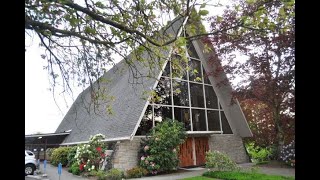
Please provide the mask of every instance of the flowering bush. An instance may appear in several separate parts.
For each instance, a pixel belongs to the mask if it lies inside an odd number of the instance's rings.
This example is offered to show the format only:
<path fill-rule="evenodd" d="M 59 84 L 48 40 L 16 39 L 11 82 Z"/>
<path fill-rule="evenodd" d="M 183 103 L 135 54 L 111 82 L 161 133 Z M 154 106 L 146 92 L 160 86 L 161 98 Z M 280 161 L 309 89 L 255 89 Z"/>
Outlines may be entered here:
<path fill-rule="evenodd" d="M 218 170 L 219 171 L 223 170 L 224 171 L 231 171 L 238 170 L 237 164 L 230 159 L 230 157 L 229 157 L 224 153 L 215 150 L 213 151 L 208 151 L 206 154 L 206 167 L 209 168 L 214 168 Z"/>
<path fill-rule="evenodd" d="M 77 148 L 76 155 L 75 153 L 75 158 L 79 166 L 80 171 L 83 172 L 89 172 L 93 170 L 98 170 L 98 169 L 102 164 L 102 163 L 105 159 L 106 158 L 104 153 L 106 149 L 105 144 L 101 141 L 106 138 L 105 137 L 105 136 L 101 134 L 97 134 L 97 135 L 90 137 L 90 140 L 88 144 L 79 145 Z"/>
<path fill-rule="evenodd" d="M 283 147 L 280 153 L 280 159 L 284 161 L 287 164 L 293 167 L 295 167 L 295 144 L 294 139 L 291 143 Z"/>
<path fill-rule="evenodd" d="M 150 132 L 145 140 L 141 144 L 141 148 L 139 157 L 140 162 L 140 166 L 146 169 L 150 173 L 156 175 L 158 172 L 175 170 L 177 168 L 179 161 L 178 154 L 177 154 L 180 143 L 181 145 L 185 141 L 186 137 L 185 129 L 183 128 L 183 124 L 180 122 L 168 119 L 158 124 L 155 128 L 153 128 Z"/>

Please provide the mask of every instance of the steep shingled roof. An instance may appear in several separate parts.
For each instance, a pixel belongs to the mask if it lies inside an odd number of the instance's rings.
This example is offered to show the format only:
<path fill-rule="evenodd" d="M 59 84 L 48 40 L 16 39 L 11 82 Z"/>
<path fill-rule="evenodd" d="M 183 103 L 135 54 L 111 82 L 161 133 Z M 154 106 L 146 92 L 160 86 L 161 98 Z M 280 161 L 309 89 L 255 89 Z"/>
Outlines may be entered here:
<path fill-rule="evenodd" d="M 90 88 L 88 88 L 81 93 L 77 98 L 63 119 L 56 131 L 56 133 L 72 129 L 70 135 L 64 140 L 63 144 L 84 142 L 89 140 L 90 135 L 92 135 L 100 133 L 105 135 L 107 139 L 129 139 L 132 134 L 137 123 L 143 111 L 147 101 L 143 97 L 143 92 L 151 90 L 157 81 L 153 78 L 141 77 L 133 77 L 131 71 L 124 59 L 103 75 L 103 78 L 107 79 L 109 83 L 99 83 L 100 87 L 106 88 L 106 95 L 115 97 L 115 101 L 111 104 L 113 112 L 112 116 L 106 112 L 107 104 L 105 103 L 99 106 L 98 110 L 94 112 L 93 108 L 88 108 L 91 104 L 91 97 Z M 141 74 L 145 75 L 149 73 L 153 77 L 158 77 L 160 70 L 159 66 L 155 66 L 151 72 L 149 68 L 137 61 L 133 62 Z M 165 30 L 166 34 L 176 35 L 183 24 L 184 18 L 178 18 L 173 21 L 172 26 Z M 162 50 L 163 54 L 167 57 L 169 56 L 169 50 Z M 143 53 L 143 58 L 150 59 L 150 57 L 147 53 Z M 130 55 L 126 58 L 130 60 Z M 134 80 L 134 83 L 129 83 Z M 96 82 L 94 86 L 98 85 Z"/>
<path fill-rule="evenodd" d="M 87 142 L 90 136 L 96 134 L 101 133 L 105 135 L 107 140 L 122 140 L 129 139 L 134 135 L 135 127 L 139 123 L 146 108 L 146 100 L 143 96 L 143 92 L 152 89 L 157 82 L 154 78 L 139 77 L 134 79 L 124 59 L 102 76 L 110 81 L 107 83 L 100 83 L 100 86 L 106 88 L 106 95 L 115 97 L 115 101 L 111 104 L 113 111 L 113 115 L 109 115 L 106 110 L 106 104 L 99 105 L 99 111 L 94 112 L 92 108 L 88 108 L 91 97 L 90 89 L 88 88 L 79 95 L 57 129 L 55 133 L 63 132 L 72 129 L 70 135 L 66 137 L 63 144 L 74 144 L 82 142 Z M 240 135 L 242 137 L 251 137 L 252 134 L 246 120 L 238 103 L 230 105 L 232 87 L 229 82 L 223 85 L 218 86 L 219 82 L 227 78 L 224 72 L 221 72 L 218 77 L 209 76 L 208 78 L 213 85 L 214 90 L 221 103 L 228 121 L 232 129 L 233 133 Z M 213 66 L 208 60 L 215 54 L 214 50 L 211 52 L 203 52 L 204 45 L 199 39 L 192 42 L 203 63 L 204 67 L 207 72 L 214 72 L 221 64 L 219 62 Z M 157 66 L 150 72 L 150 68 L 140 63 L 142 62 L 134 61 L 136 66 L 143 75 L 149 74 L 153 77 L 159 77 L 161 67 Z M 184 22 L 183 18 L 177 18 L 170 27 L 166 31 L 167 34 L 176 35 Z M 162 50 L 163 54 L 168 57 L 170 52 L 169 50 Z M 142 58 L 150 59 L 148 54 L 144 53 Z M 131 59 L 129 54 L 127 59 Z M 135 79 L 135 83 L 129 83 L 133 81 Z M 96 82 L 94 86 L 98 84 Z"/>

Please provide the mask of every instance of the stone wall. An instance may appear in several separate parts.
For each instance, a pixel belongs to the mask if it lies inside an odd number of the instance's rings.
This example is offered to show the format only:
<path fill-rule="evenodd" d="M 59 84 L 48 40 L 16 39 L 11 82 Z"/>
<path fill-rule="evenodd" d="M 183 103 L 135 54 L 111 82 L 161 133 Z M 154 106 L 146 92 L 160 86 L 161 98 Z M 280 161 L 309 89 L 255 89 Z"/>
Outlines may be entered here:
<path fill-rule="evenodd" d="M 230 134 L 217 134 L 209 136 L 209 150 L 217 150 L 225 153 L 229 155 L 235 162 L 240 163 L 244 163 L 249 162 L 249 158 L 247 154 L 241 137 L 234 135 Z M 138 165 L 138 152 L 140 147 L 141 137 L 134 137 L 132 141 L 127 140 L 119 142 L 116 145 L 115 152 L 113 158 L 113 168 L 117 168 L 125 171 L 134 167 Z"/>
<path fill-rule="evenodd" d="M 116 144 L 116 149 L 113 159 L 113 168 L 124 170 L 124 171 L 132 168 L 138 165 L 138 153 L 140 146 L 141 138 L 143 137 L 134 137 L 132 141 L 128 140 L 124 141 L 122 141 Z"/>
<path fill-rule="evenodd" d="M 211 135 L 209 138 L 209 149 L 212 150 L 217 150 L 221 152 L 223 152 L 230 156 L 232 160 L 233 160 L 237 163 L 245 163 L 249 162 L 249 158 L 244 146 L 242 139 L 240 136 L 238 136 L 231 134 L 214 134 L 216 135 Z"/>

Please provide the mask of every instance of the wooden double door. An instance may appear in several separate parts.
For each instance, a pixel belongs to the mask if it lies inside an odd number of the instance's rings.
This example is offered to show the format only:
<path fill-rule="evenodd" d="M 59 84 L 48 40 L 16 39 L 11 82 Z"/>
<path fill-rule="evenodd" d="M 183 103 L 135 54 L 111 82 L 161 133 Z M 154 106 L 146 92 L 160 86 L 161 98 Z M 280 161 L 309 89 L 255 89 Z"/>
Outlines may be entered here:
<path fill-rule="evenodd" d="M 208 141 L 208 137 L 189 137 L 180 147 L 179 156 L 180 162 L 179 166 L 181 167 L 196 166 L 200 166 L 205 164 L 205 155 L 206 153 L 209 149 Z"/>

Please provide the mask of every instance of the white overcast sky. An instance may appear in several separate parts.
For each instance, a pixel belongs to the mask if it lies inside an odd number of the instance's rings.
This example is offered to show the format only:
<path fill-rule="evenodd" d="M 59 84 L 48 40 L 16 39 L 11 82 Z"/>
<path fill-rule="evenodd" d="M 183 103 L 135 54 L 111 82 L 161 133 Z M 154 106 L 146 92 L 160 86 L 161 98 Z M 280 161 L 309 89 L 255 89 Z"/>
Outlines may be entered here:
<path fill-rule="evenodd" d="M 31 43 L 30 38 L 26 38 L 25 42 L 27 51 L 25 53 L 25 134 L 32 134 L 40 132 L 43 133 L 54 133 L 64 116 L 67 112 L 73 101 L 70 96 L 64 98 L 63 96 L 56 95 L 55 99 L 57 103 L 57 105 L 54 100 L 52 91 L 49 91 L 50 86 L 48 78 L 48 72 L 42 68 L 46 65 L 46 60 L 42 59 L 40 55 L 43 53 L 43 50 L 39 48 L 39 40 L 35 37 Z M 210 14 L 211 15 L 222 12 L 222 8 L 208 7 Z M 80 88 L 74 87 L 73 91 L 74 93 L 74 100 L 82 90 L 82 88 Z"/>

